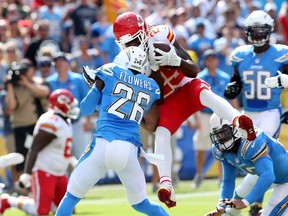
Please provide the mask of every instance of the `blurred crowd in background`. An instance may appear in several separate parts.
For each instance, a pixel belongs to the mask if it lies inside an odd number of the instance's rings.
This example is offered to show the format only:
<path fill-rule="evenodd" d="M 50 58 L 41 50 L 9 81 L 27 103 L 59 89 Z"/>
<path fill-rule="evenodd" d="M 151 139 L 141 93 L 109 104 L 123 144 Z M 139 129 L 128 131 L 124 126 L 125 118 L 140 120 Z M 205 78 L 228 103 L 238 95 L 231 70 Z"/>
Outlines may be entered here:
<path fill-rule="evenodd" d="M 288 7 L 286 1 L 278 0 L 186 0 L 133 0 L 129 1 L 121 0 L 116 1 L 112 0 L 0 0 L 0 99 L 2 115 L 0 126 L 2 128 L 3 142 L 1 149 L 6 145 L 9 152 L 14 151 L 13 130 L 14 126 L 11 120 L 12 111 L 5 105 L 6 97 L 5 81 L 12 62 L 18 62 L 24 58 L 30 60 L 35 72 L 34 76 L 49 82 L 53 81 L 53 75 L 62 71 L 64 65 L 66 72 L 82 74 L 82 66 L 87 65 L 91 68 L 96 68 L 105 63 L 111 62 L 120 51 L 113 34 L 113 22 L 117 15 L 125 11 L 133 11 L 139 13 L 149 25 L 167 24 L 176 32 L 176 38 L 189 53 L 201 70 L 205 67 L 203 63 L 205 57 L 204 52 L 209 49 L 213 50 L 219 61 L 218 67 L 231 76 L 233 71 L 229 61 L 229 56 L 233 49 L 241 45 L 246 44 L 244 31 L 245 19 L 252 11 L 260 9 L 268 12 L 275 22 L 274 31 L 271 37 L 271 43 L 288 44 Z M 90 118 L 80 121 L 84 132 L 88 134 L 89 140 L 94 123 Z M 68 63 L 56 67 L 56 62 L 59 58 Z M 54 56 L 61 51 L 65 56 Z M 82 148 L 74 155 L 78 158 Z M 83 81 L 83 89 L 89 89 L 86 85 Z M 6 154 L 5 149 L 0 154 Z M 52 90 L 58 87 L 54 85 Z M 77 86 L 81 88 L 78 82 Z"/>

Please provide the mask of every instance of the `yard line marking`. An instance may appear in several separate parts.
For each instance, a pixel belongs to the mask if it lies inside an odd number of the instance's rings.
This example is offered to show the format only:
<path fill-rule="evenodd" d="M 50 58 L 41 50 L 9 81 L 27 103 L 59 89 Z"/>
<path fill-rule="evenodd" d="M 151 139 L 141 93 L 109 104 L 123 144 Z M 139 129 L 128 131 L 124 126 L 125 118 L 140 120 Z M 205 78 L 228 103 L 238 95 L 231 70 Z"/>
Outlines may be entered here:
<path fill-rule="evenodd" d="M 89 205 L 94 204 L 101 205 L 112 204 L 127 203 L 127 201 L 126 197 L 123 197 L 119 198 L 108 198 L 102 199 L 92 198 L 84 198 L 78 203 L 81 205 Z M 219 191 L 209 191 L 207 192 L 186 193 L 178 193 L 176 194 L 177 200 L 184 198 L 191 198 L 200 197 L 211 196 L 219 194 Z M 156 195 L 155 198 L 151 196 L 153 195 L 149 195 L 148 198 L 151 200 L 157 201 Z"/>

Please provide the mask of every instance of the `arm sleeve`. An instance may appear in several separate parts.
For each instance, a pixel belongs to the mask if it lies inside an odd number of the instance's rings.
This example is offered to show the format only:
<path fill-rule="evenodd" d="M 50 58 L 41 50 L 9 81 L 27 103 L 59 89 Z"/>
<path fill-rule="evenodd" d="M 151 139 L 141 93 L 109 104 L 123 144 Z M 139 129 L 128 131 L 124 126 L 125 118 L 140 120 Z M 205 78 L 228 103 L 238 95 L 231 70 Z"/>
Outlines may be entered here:
<path fill-rule="evenodd" d="M 268 156 L 261 156 L 255 163 L 256 170 L 259 177 L 256 183 L 253 188 L 250 192 L 244 199 L 248 201 L 250 204 L 254 202 L 260 197 L 264 196 L 264 194 L 269 188 L 275 180 L 275 177 L 273 168 L 273 164 L 270 157 Z"/>
<path fill-rule="evenodd" d="M 94 112 L 96 109 L 101 100 L 102 96 L 102 93 L 95 87 L 97 86 L 93 86 L 88 93 L 85 98 L 84 97 L 80 104 L 80 110 L 82 115 L 88 115 Z"/>
<path fill-rule="evenodd" d="M 234 193 L 236 176 L 236 171 L 237 171 L 236 167 L 235 167 L 231 165 L 226 161 L 222 161 L 223 176 L 223 180 L 221 185 L 220 194 L 220 199 L 228 198 L 232 198 Z"/>
<path fill-rule="evenodd" d="M 239 87 L 239 93 L 242 89 L 242 83 L 241 78 L 239 74 L 236 69 L 233 69 L 237 71 L 236 72 L 235 71 L 232 77 L 231 76 L 230 82 L 236 82 Z"/>

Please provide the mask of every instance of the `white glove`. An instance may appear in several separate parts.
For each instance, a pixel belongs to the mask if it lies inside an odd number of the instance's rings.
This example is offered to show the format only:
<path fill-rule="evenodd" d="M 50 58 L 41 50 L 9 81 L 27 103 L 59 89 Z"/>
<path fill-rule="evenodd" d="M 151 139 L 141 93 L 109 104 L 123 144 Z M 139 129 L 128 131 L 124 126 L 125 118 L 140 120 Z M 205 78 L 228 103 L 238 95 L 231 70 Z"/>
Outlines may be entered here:
<path fill-rule="evenodd" d="M 91 88 L 95 82 L 96 75 L 95 70 L 90 69 L 88 66 L 84 66 L 82 67 L 83 71 L 82 75 L 84 79 L 88 84 Z"/>
<path fill-rule="evenodd" d="M 155 59 L 156 55 L 155 57 L 155 47 L 153 46 L 152 45 L 149 49 L 149 59 L 150 67 L 152 71 L 158 71 L 159 69 L 159 65 L 158 63 Z"/>
<path fill-rule="evenodd" d="M 272 88 L 288 88 L 288 75 L 284 74 L 283 74 L 279 71 L 277 71 L 278 75 L 274 77 L 270 77 L 265 79 L 265 83 L 267 87 Z"/>
<path fill-rule="evenodd" d="M 29 188 L 31 185 L 31 178 L 32 178 L 30 174 L 26 173 L 25 173 L 21 174 L 21 175 L 19 179 L 19 186 L 22 188 Z"/>
<path fill-rule="evenodd" d="M 155 56 L 155 59 L 160 66 L 180 66 L 181 62 L 181 56 L 180 58 L 177 54 L 174 46 L 170 44 L 170 50 L 169 52 L 165 52 L 157 48 L 155 48 L 155 52 L 159 53 L 160 54 L 159 56 Z"/>

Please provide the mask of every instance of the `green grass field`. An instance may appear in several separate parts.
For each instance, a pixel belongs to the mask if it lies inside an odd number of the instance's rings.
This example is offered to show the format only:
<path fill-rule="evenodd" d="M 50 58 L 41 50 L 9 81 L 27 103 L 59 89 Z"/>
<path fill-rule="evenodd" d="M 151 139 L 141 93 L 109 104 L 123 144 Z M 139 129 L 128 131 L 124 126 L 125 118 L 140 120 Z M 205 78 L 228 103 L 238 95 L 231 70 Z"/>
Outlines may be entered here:
<path fill-rule="evenodd" d="M 128 203 L 126 199 L 124 187 L 120 184 L 115 185 L 106 185 L 96 186 L 90 190 L 86 197 L 80 201 L 76 208 L 76 214 L 74 215 L 81 216 L 134 216 L 143 215 L 133 210 Z M 214 209 L 217 204 L 219 191 L 218 182 L 212 179 L 204 181 L 200 188 L 195 190 L 191 189 L 191 181 L 181 181 L 175 188 L 177 199 L 177 206 L 173 208 L 169 209 L 163 204 L 162 205 L 171 216 L 202 216 L 206 213 Z M 4 216 L 25 216 L 26 214 L 16 209 L 10 209 L 5 211 Z M 148 182 L 147 188 L 148 194 L 150 200 L 158 201 L 156 194 L 151 192 L 152 190 L 151 186 Z M 244 211 L 243 216 L 247 215 L 248 209 Z"/>

